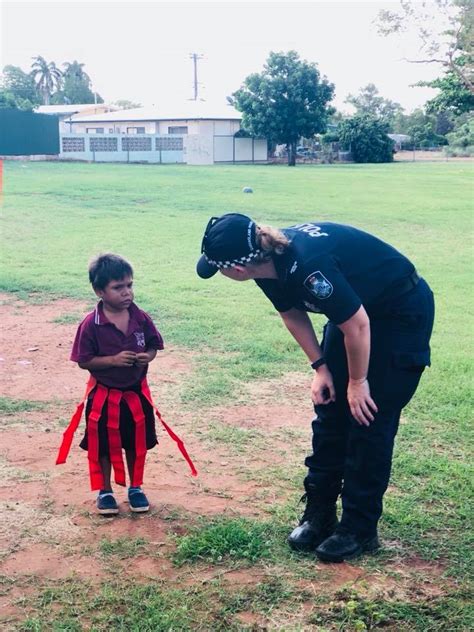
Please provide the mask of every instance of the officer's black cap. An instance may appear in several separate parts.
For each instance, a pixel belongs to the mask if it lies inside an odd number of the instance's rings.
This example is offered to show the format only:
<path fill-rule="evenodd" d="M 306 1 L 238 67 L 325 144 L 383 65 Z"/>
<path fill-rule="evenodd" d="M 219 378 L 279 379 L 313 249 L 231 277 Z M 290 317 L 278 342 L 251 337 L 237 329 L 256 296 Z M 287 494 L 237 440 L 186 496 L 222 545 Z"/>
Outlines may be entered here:
<path fill-rule="evenodd" d="M 207 225 L 202 242 L 201 249 L 202 255 L 197 264 L 197 274 L 202 278 L 206 279 L 211 277 L 220 269 L 225 269 L 237 264 L 245 265 L 260 255 L 262 251 L 258 247 L 256 236 L 256 224 L 251 218 L 245 215 L 236 213 L 230 213 L 219 217 L 212 217 Z"/>

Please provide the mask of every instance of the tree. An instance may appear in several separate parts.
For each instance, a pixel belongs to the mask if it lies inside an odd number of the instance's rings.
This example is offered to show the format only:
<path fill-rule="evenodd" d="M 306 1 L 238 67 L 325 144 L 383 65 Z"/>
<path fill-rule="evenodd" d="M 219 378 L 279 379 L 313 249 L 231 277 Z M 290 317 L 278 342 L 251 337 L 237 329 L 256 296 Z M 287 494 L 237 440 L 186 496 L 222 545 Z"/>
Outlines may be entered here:
<path fill-rule="evenodd" d="M 391 162 L 393 159 L 393 141 L 386 135 L 389 130 L 387 124 L 374 117 L 365 114 L 363 115 L 357 115 L 341 123 L 338 130 L 339 134 L 339 141 L 344 145 L 349 148 L 352 154 L 354 161 L 360 163 L 374 163 Z"/>
<path fill-rule="evenodd" d="M 396 133 L 407 134 L 411 139 L 410 144 L 420 147 L 430 147 L 448 144 L 445 135 L 452 127 L 450 121 L 433 114 L 426 113 L 421 109 L 417 109 L 408 115 L 399 118 L 397 122 Z"/>
<path fill-rule="evenodd" d="M 24 72 L 21 68 L 10 65 L 6 65 L 3 70 L 0 92 L 1 96 L 0 101 L 0 107 L 8 107 L 26 110 L 32 110 L 39 102 L 35 84 L 33 78 L 29 74 Z"/>
<path fill-rule="evenodd" d="M 474 116 L 465 116 L 457 118 L 457 124 L 455 128 L 451 133 L 447 134 L 447 138 L 449 142 L 449 147 L 450 153 L 454 154 L 458 153 L 462 155 L 472 155 L 474 152 Z"/>
<path fill-rule="evenodd" d="M 64 79 L 63 88 L 64 96 L 68 103 L 86 103 L 103 102 L 103 99 L 97 94 L 92 91 L 91 80 L 89 76 L 84 70 L 84 64 L 75 60 L 72 62 L 67 62 L 62 65 L 65 69 L 63 75 Z"/>
<path fill-rule="evenodd" d="M 457 74 L 450 71 L 443 76 L 430 82 L 419 82 L 417 86 L 424 86 L 439 89 L 439 94 L 426 103 L 427 112 L 440 112 L 451 111 L 455 116 L 474 110 L 474 93 L 468 90 Z"/>
<path fill-rule="evenodd" d="M 5 89 L 13 94 L 16 98 L 30 101 L 33 104 L 37 104 L 38 100 L 35 83 L 31 75 L 25 72 L 19 67 L 11 65 L 6 65 L 3 70 L 2 81 L 2 85 Z"/>
<path fill-rule="evenodd" d="M 52 102 L 57 103 L 67 103 L 71 104 L 103 102 L 103 99 L 92 91 L 91 86 L 91 80 L 88 74 L 83 70 L 84 64 L 75 60 L 72 62 L 67 62 L 63 64 L 64 70 L 62 84 L 62 90 L 57 92 L 52 98 Z"/>
<path fill-rule="evenodd" d="M 266 137 L 270 143 L 286 144 L 288 152 L 288 165 L 295 166 L 296 147 L 299 137 L 309 137 L 325 131 L 328 117 L 334 109 L 327 105 L 333 99 L 334 87 L 325 77 L 321 77 L 316 65 L 300 59 L 296 51 L 286 53 L 271 52 L 261 73 L 255 73 L 248 76 L 239 90 L 235 92 L 229 100 L 243 114 L 242 127 L 254 136 Z"/>
<path fill-rule="evenodd" d="M 59 68 L 57 68 L 55 62 L 48 62 L 41 56 L 33 57 L 33 63 L 31 67 L 31 75 L 35 81 L 38 92 L 41 96 L 45 105 L 49 105 L 50 103 L 53 92 L 60 89 L 61 85 L 62 74 Z"/>
<path fill-rule="evenodd" d="M 374 84 L 369 84 L 361 89 L 358 95 L 348 95 L 345 102 L 355 106 L 357 115 L 368 115 L 380 119 L 385 122 L 391 127 L 396 116 L 404 111 L 402 107 L 399 103 L 380 97 L 378 90 Z"/>
<path fill-rule="evenodd" d="M 378 26 L 380 35 L 400 34 L 410 29 L 416 30 L 420 43 L 420 55 L 418 59 L 410 59 L 411 63 L 432 64 L 440 64 L 446 73 L 452 73 L 469 92 L 474 93 L 474 57 L 472 47 L 474 35 L 474 3 L 470 0 L 436 0 L 432 2 L 408 0 L 400 0 L 400 7 L 398 11 L 383 10 L 379 12 Z"/>

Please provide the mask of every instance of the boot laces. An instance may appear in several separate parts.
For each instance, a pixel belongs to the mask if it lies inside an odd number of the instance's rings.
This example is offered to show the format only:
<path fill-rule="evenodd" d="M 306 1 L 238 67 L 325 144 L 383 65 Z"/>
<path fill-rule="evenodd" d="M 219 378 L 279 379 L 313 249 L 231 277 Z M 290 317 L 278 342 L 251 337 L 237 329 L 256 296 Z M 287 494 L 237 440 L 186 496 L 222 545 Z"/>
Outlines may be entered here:
<path fill-rule="evenodd" d="M 304 512 L 299 524 L 302 524 L 307 521 L 311 522 L 315 517 L 318 511 L 318 504 L 312 495 L 308 494 L 309 493 L 304 493 L 300 499 L 299 503 L 304 503 L 306 504 Z"/>

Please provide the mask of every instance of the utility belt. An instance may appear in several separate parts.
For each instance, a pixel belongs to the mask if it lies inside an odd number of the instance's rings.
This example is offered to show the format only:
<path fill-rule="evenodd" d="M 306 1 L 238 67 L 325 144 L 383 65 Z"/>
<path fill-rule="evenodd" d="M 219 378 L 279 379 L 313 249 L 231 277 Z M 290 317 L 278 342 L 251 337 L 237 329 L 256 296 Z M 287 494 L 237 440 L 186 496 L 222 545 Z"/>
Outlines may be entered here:
<path fill-rule="evenodd" d="M 108 401 L 107 432 L 109 443 L 109 454 L 114 473 L 115 482 L 120 485 L 125 486 L 125 471 L 122 454 L 122 448 L 120 430 L 120 403 L 122 399 L 127 403 L 135 423 L 135 444 L 136 456 L 131 486 L 140 486 L 143 482 L 144 467 L 147 449 L 146 444 L 146 437 L 145 416 L 139 394 L 132 390 L 124 391 L 104 386 L 91 376 L 87 384 L 85 394 L 82 401 L 78 405 L 63 436 L 56 461 L 56 465 L 65 463 L 70 450 L 73 438 L 81 419 L 85 403 L 91 392 L 95 389 L 92 400 L 92 404 L 88 419 L 88 454 L 91 490 L 103 489 L 104 483 L 99 457 L 99 439 L 98 424 L 106 401 Z M 197 476 L 197 470 L 188 454 L 183 442 L 165 422 L 153 402 L 146 377 L 140 383 L 141 393 L 153 408 L 158 419 L 168 434 L 176 443 L 178 448 L 190 467 L 192 476 Z"/>
<path fill-rule="evenodd" d="M 384 290 L 381 295 L 376 298 L 375 305 L 377 306 L 398 298 L 409 292 L 411 290 L 417 285 L 420 280 L 420 278 L 416 270 L 407 277 L 393 284 Z"/>

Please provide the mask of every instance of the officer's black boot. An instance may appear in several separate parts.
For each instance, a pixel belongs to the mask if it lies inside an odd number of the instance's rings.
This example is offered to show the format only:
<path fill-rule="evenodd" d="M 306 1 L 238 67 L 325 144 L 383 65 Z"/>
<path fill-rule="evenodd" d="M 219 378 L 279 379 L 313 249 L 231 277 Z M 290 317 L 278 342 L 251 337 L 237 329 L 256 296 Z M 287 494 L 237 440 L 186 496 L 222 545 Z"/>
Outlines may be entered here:
<path fill-rule="evenodd" d="M 300 499 L 306 501 L 306 508 L 298 526 L 292 532 L 288 538 L 288 543 L 291 548 L 298 551 L 313 551 L 318 545 L 329 537 L 334 531 L 338 524 L 335 503 L 323 503 L 316 493 L 315 485 L 309 482 L 305 481 L 306 494 Z"/>
<path fill-rule="evenodd" d="M 335 563 L 353 559 L 365 552 L 372 552 L 378 549 L 380 545 L 377 535 L 368 537 L 358 536 L 348 531 L 342 527 L 338 527 L 334 533 L 320 544 L 316 549 L 316 555 L 322 561 Z"/>

